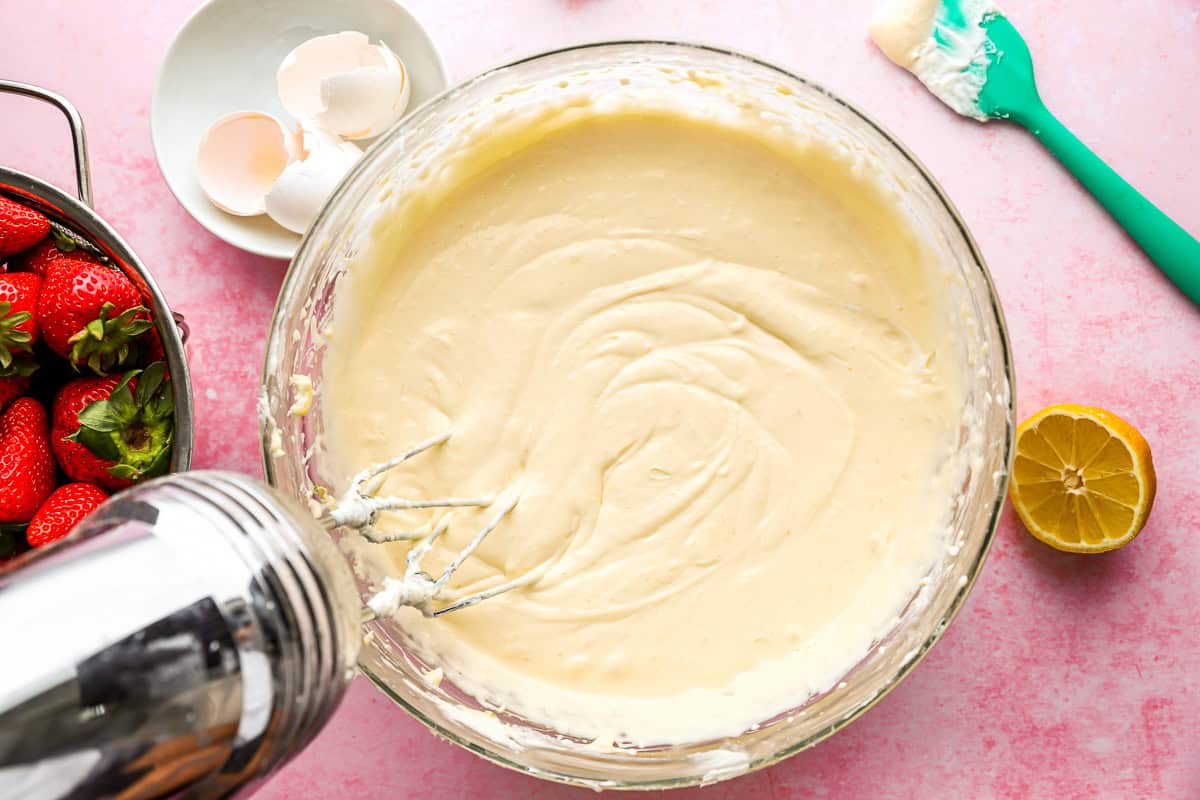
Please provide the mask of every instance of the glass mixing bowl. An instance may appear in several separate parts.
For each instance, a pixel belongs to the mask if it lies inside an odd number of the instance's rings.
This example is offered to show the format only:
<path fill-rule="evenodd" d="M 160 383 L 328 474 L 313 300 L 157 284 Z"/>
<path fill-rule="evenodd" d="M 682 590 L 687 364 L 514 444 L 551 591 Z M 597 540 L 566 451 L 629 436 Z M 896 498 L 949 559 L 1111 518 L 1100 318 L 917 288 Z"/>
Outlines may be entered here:
<path fill-rule="evenodd" d="M 954 541 L 907 606 L 896 625 L 835 687 L 733 739 L 639 749 L 591 749 L 499 709 L 494 717 L 478 713 L 484 706 L 447 678 L 436 688 L 420 676 L 430 669 L 409 647 L 403 630 L 387 621 L 370 621 L 359 667 L 377 686 L 435 732 L 499 764 L 545 778 L 596 788 L 662 788 L 722 780 L 774 763 L 831 735 L 868 709 L 906 676 L 938 639 L 965 599 L 988 551 L 1006 491 L 1014 433 L 1012 367 L 1003 318 L 988 272 L 966 226 L 933 178 L 895 138 L 853 106 L 818 85 L 746 56 L 706 47 L 664 42 L 623 42 L 579 47 L 544 54 L 487 72 L 447 92 L 417 110 L 380 140 L 342 183 L 303 242 L 284 283 L 271 330 L 260 402 L 263 452 L 269 481 L 289 495 L 312 499 L 315 486 L 335 486 L 323 441 L 321 375 L 324 346 L 339 278 L 366 245 L 371 210 L 413 188 L 420 177 L 444 164 L 462 133 L 490 114 L 514 115 L 539 109 L 565 95 L 656 103 L 667 99 L 694 104 L 715 115 L 744 113 L 752 99 L 756 123 L 788 136 L 819 135 L 871 164 L 904 207 L 940 269 L 963 326 L 962 351 L 976 377 L 963 413 L 962 442 L 979 448 L 953 509 Z M 312 377 L 317 389 L 311 413 L 290 417 L 289 377 L 298 372 Z M 359 582 L 365 600 L 371 590 Z"/>

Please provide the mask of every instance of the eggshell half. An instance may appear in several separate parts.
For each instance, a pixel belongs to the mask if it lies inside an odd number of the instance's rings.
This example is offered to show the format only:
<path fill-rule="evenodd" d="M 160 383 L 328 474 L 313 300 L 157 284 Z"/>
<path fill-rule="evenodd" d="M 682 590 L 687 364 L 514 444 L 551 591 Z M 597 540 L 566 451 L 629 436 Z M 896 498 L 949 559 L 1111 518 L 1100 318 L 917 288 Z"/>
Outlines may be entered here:
<path fill-rule="evenodd" d="M 283 61 L 277 74 L 277 88 L 284 107 L 301 121 L 311 121 L 333 133 L 346 138 L 359 139 L 376 136 L 396 121 L 407 107 L 411 92 L 406 70 L 398 58 L 384 45 L 371 45 L 367 36 L 359 32 L 348 31 L 312 39 L 298 46 Z"/>
<path fill-rule="evenodd" d="M 302 153 L 298 137 L 274 116 L 258 112 L 235 112 L 217 120 L 207 130 L 198 147 L 196 161 L 196 175 L 202 189 L 211 202 L 224 211 L 239 216 L 251 216 L 266 212 L 265 199 L 272 186 L 290 163 Z"/>
<path fill-rule="evenodd" d="M 362 67 L 349 72 L 335 74 L 321 79 L 320 96 L 325 109 L 314 118 L 325 129 L 349 139 L 371 138 L 382 133 L 402 116 L 409 103 L 411 90 L 403 63 L 383 44 L 376 46 L 383 57 L 387 67 Z"/>
<path fill-rule="evenodd" d="M 342 178 L 362 155 L 362 151 L 355 145 L 319 131 L 304 129 L 303 138 L 306 154 L 304 158 L 288 165 L 267 195 L 265 203 L 267 213 L 275 222 L 296 233 L 304 233 L 316 218 L 323 205 Z"/>

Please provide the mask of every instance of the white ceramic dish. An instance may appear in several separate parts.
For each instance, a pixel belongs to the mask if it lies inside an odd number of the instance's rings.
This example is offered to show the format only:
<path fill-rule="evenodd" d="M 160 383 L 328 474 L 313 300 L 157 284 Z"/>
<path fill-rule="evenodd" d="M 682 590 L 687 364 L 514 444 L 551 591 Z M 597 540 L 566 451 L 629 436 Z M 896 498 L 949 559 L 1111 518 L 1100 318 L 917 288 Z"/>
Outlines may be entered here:
<path fill-rule="evenodd" d="M 961 435 L 977 423 L 984 448 L 964 481 L 952 518 L 958 537 L 901 614 L 894 630 L 876 644 L 835 689 L 812 697 L 738 736 L 674 746 L 594 748 L 472 695 L 448 674 L 439 683 L 428 678 L 433 667 L 400 624 L 373 619 L 358 667 L 389 696 L 441 736 L 499 764 L 540 777 L 598 789 L 660 789 L 711 783 L 769 765 L 834 734 L 881 699 L 912 670 L 953 619 L 981 569 L 1006 498 L 1014 438 L 1013 367 L 1002 313 L 986 267 L 962 219 L 932 177 L 894 137 L 847 102 L 818 85 L 747 56 L 710 47 L 649 41 L 597 43 L 538 55 L 482 73 L 423 106 L 390 132 L 352 169 L 309 232 L 284 281 L 269 337 L 262 387 L 261 440 L 267 479 L 285 494 L 302 502 L 313 496 L 314 485 L 337 486 L 337 468 L 324 445 L 327 393 L 318 391 L 307 416 L 291 415 L 290 375 L 322 376 L 327 355 L 320 332 L 333 323 L 336 295 L 347 283 L 340 279 L 367 245 L 374 209 L 425 189 L 421 176 L 454 162 L 452 150 L 464 139 L 464 128 L 499 115 L 518 120 L 582 95 L 651 108 L 664 93 L 681 91 L 677 75 L 693 74 L 712 80 L 720 90 L 704 90 L 699 83 L 685 95 L 688 108 L 711 119 L 734 118 L 748 102 L 777 133 L 802 141 L 819 131 L 877 170 L 883 186 L 906 187 L 898 197 L 945 276 L 946 290 L 961 298 L 964 344 L 977 360 Z M 365 603 L 375 592 L 360 576 L 359 591 Z M 945 686 L 946 693 L 967 691 L 966 687 Z"/>
<path fill-rule="evenodd" d="M 205 198 L 194 172 L 196 150 L 206 129 L 216 119 L 235 110 L 259 110 L 290 121 L 277 95 L 275 83 L 279 63 L 295 46 L 312 37 L 347 30 L 366 32 L 372 41 L 382 41 L 405 62 L 412 84 L 410 109 L 414 109 L 447 87 L 447 68 L 425 29 L 408 10 L 394 0 L 355 0 L 346 3 L 327 0 L 209 0 L 184 24 L 167 50 L 158 70 L 151 105 L 151 131 L 158 164 L 173 194 L 194 219 L 214 235 L 243 250 L 270 257 L 291 259 L 302 238 L 278 225 L 267 216 L 239 217 L 220 211 Z"/>

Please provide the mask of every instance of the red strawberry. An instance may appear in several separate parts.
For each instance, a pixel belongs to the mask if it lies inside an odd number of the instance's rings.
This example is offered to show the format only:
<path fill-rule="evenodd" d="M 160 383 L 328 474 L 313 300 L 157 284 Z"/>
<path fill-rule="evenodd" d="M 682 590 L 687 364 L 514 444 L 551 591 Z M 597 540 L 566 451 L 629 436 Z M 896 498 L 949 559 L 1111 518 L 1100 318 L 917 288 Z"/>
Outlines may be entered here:
<path fill-rule="evenodd" d="M 99 262 L 94 256 L 79 248 L 73 240 L 52 227 L 50 236 L 33 248 L 12 257 L 8 265 L 10 272 L 30 272 L 44 278 L 50 266 L 58 261 L 68 258 L 87 261 Z"/>
<path fill-rule="evenodd" d="M 31 380 L 29 376 L 23 375 L 16 375 L 8 377 L 0 377 L 0 411 L 3 411 L 10 403 L 24 394 L 28 390 Z"/>
<path fill-rule="evenodd" d="M 132 371 L 123 376 L 78 379 L 63 387 L 53 402 L 51 441 L 60 466 L 72 480 L 94 483 L 111 490 L 128 486 L 142 478 L 165 474 L 169 465 L 174 430 L 172 386 L 165 376 L 165 364 L 158 362 L 141 371 Z"/>
<path fill-rule="evenodd" d="M 37 315 L 37 307 L 42 281 L 37 275 L 30 273 L 0 274 L 0 376 L 19 374 L 29 374 L 31 361 L 29 355 L 40 334 Z"/>
<path fill-rule="evenodd" d="M 64 537 L 71 532 L 76 525 L 108 498 L 107 493 L 92 484 L 84 483 L 72 483 L 57 487 L 33 516 L 26 533 L 26 539 L 31 547 L 40 547 Z"/>
<path fill-rule="evenodd" d="M 106 475 L 111 462 L 101 459 L 92 453 L 82 444 L 68 439 L 80 429 L 79 412 L 97 402 L 108 400 L 122 380 L 122 376 L 113 375 L 104 377 L 76 379 L 63 386 L 55 397 L 51 408 L 51 444 L 59 465 L 68 476 L 77 481 L 91 482 L 101 475 Z M 114 485 L 110 484 L 108 488 L 119 488 L 130 484 L 126 482 Z"/>
<path fill-rule="evenodd" d="M 63 258 L 49 267 L 38 304 L 38 317 L 43 337 L 50 349 L 77 365 L 86 364 L 99 376 L 125 364 L 130 354 L 130 344 L 153 326 L 136 287 L 123 273 L 110 267 L 76 258 Z"/>
<path fill-rule="evenodd" d="M 54 460 L 47 434 L 48 421 L 45 409 L 33 398 L 20 398 L 14 402 L 0 418 L 0 523 L 20 523 L 29 521 L 54 488 L 55 480 Z"/>
<path fill-rule="evenodd" d="M 45 238 L 50 229 L 49 220 L 39 212 L 0 196 L 0 260 L 31 247 Z"/>

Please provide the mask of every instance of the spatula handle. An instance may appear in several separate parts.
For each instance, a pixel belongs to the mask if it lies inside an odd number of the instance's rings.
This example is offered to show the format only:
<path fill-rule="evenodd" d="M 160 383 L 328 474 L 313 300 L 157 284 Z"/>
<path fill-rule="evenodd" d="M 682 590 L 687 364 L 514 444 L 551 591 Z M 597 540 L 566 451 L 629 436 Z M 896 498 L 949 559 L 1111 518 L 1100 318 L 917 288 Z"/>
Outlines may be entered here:
<path fill-rule="evenodd" d="M 1192 301 L 1200 306 L 1200 242 L 1160 210 L 1128 183 L 1086 146 L 1040 103 L 1036 107 L 1012 114 L 1012 119 L 1029 129 L 1091 193 L 1125 229 L 1166 276 Z"/>

